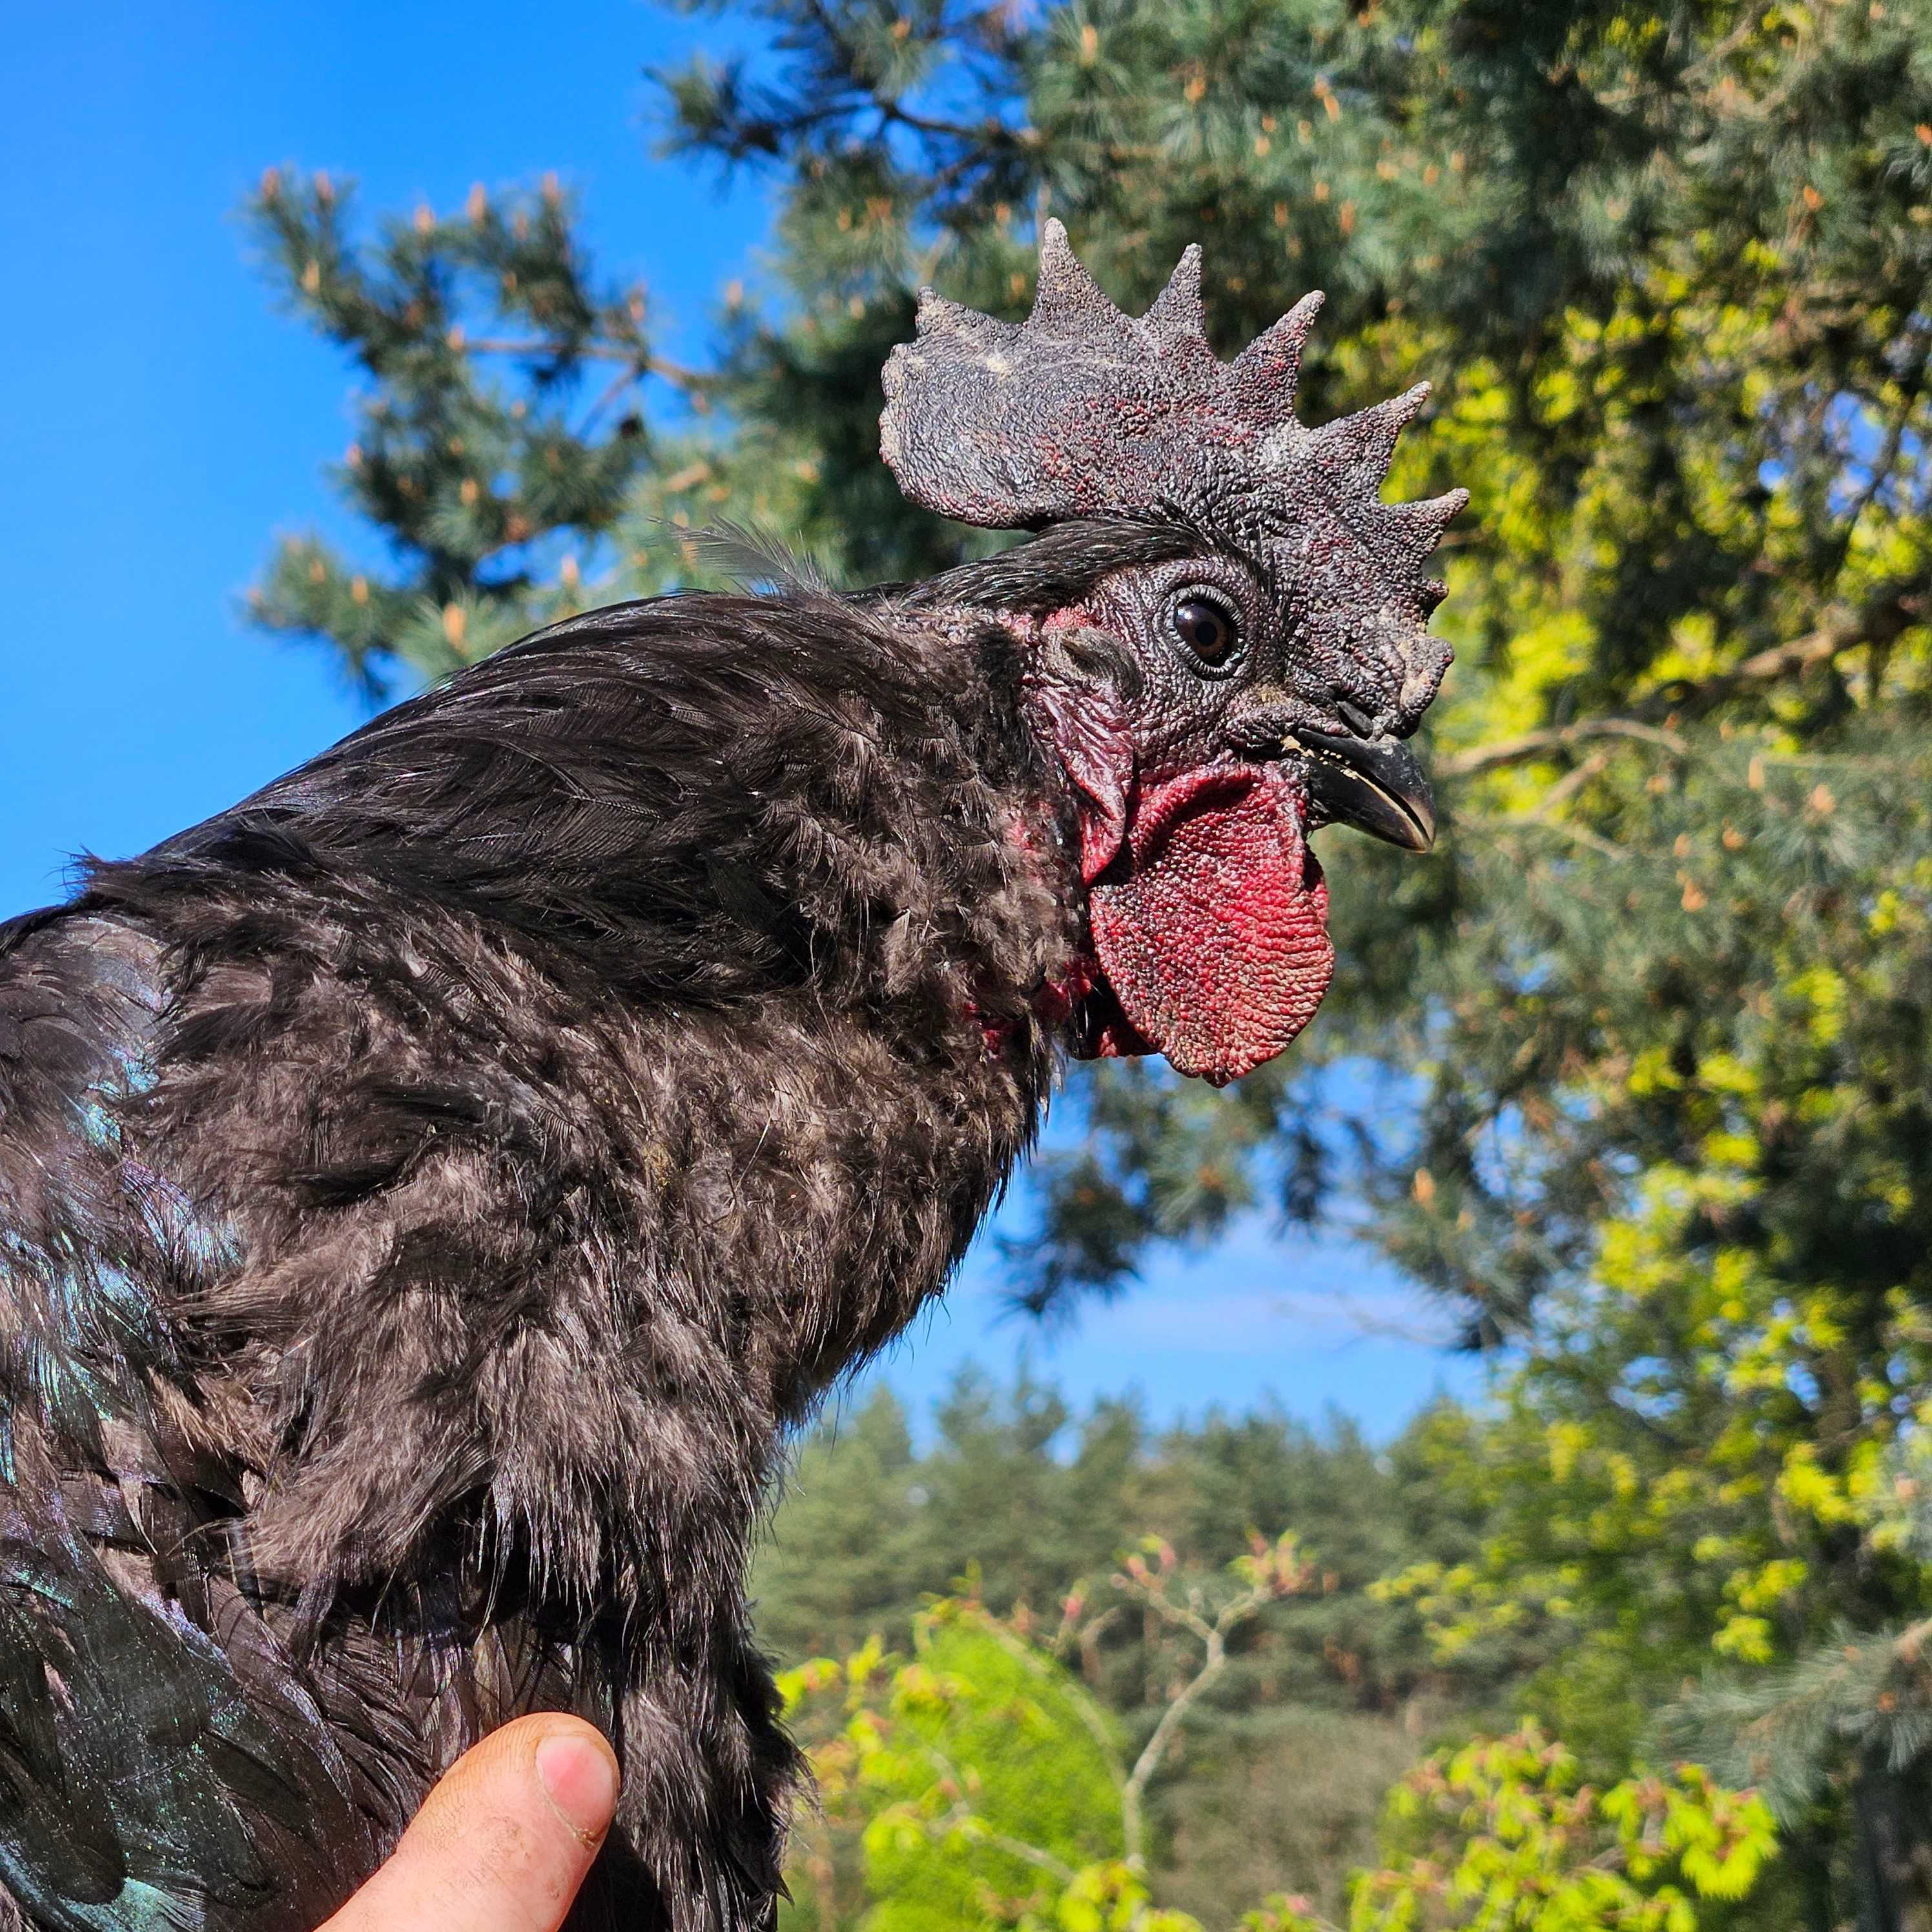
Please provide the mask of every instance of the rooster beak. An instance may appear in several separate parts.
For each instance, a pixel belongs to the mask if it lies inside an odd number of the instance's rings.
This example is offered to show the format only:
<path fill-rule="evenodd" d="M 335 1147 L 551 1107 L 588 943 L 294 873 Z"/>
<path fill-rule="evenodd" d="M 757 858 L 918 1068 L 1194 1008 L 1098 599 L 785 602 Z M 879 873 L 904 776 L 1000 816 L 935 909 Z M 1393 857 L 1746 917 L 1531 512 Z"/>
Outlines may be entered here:
<path fill-rule="evenodd" d="M 1417 760 L 1402 744 L 1391 740 L 1370 740 L 1330 734 L 1298 726 L 1289 743 L 1299 745 L 1308 756 L 1307 782 L 1312 802 L 1319 808 L 1322 823 L 1345 823 L 1406 850 L 1424 853 L 1432 847 L 1436 831 L 1431 786 Z"/>

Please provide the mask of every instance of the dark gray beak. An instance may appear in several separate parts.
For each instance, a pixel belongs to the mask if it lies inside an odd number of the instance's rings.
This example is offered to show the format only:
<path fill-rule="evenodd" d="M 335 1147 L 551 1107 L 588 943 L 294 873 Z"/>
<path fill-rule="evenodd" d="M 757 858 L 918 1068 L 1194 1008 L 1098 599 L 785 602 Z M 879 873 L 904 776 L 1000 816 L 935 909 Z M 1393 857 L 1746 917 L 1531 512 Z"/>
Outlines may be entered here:
<path fill-rule="evenodd" d="M 1432 848 L 1436 832 L 1432 789 L 1419 764 L 1402 744 L 1393 740 L 1367 740 L 1330 734 L 1298 726 L 1292 736 L 1309 754 L 1309 789 L 1321 822 L 1346 824 L 1405 849 L 1422 853 Z"/>

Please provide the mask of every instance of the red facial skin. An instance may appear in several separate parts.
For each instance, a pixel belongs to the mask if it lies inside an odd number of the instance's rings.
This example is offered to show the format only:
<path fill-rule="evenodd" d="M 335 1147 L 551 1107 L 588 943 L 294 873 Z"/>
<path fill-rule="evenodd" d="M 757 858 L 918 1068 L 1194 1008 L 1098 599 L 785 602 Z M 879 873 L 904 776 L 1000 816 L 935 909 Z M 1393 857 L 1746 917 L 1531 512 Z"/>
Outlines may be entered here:
<path fill-rule="evenodd" d="M 1133 1028 L 1181 1072 L 1222 1085 L 1282 1052 L 1312 1017 L 1330 982 L 1334 955 L 1327 932 L 1328 895 L 1318 864 L 1305 842 L 1306 794 L 1282 766 L 1210 766 L 1133 793 L 1122 860 L 1090 886 L 1089 916 L 1096 954 L 1109 986 Z"/>
<path fill-rule="evenodd" d="M 1079 1057 L 1123 1057 L 1160 1052 L 1180 1072 L 1223 1085 L 1281 1053 L 1314 1016 L 1331 978 L 1334 953 L 1326 930 L 1328 895 L 1318 863 L 1306 845 L 1307 795 L 1294 774 L 1282 765 L 1218 761 L 1151 780 L 1138 772 L 1127 723 L 1091 700 L 1072 704 L 1039 691 L 1039 712 L 1075 793 L 1094 953 L 1042 994 L 1042 1017 L 1069 1014 Z"/>
<path fill-rule="evenodd" d="M 1119 821 L 1082 791 L 1082 848 L 1096 962 L 1120 1012 L 1090 1029 L 1084 1051 L 1096 1058 L 1158 1051 L 1180 1072 L 1223 1085 L 1281 1053 L 1312 1017 L 1331 979 L 1334 954 L 1326 931 L 1328 896 L 1318 864 L 1306 844 L 1306 794 L 1282 766 L 1210 765 L 1152 784 L 1128 782 Z"/>

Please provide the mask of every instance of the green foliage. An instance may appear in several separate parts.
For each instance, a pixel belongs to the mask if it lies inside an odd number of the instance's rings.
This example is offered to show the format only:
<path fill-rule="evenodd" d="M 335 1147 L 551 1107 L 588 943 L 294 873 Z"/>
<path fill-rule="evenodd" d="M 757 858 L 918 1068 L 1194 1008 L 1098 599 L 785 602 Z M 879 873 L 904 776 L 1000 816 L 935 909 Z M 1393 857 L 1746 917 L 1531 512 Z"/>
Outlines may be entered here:
<path fill-rule="evenodd" d="M 350 502 L 390 537 L 404 568 L 396 577 L 355 569 L 317 538 L 285 542 L 253 600 L 258 619 L 271 627 L 328 636 L 358 675 L 377 681 L 386 660 L 398 660 L 417 678 L 434 678 L 510 642 L 543 619 L 577 608 L 578 551 L 610 532 L 653 451 L 637 406 L 638 386 L 652 370 L 644 292 L 600 285 L 574 235 L 572 207 L 552 178 L 538 194 L 494 200 L 478 186 L 460 214 L 440 216 L 425 206 L 365 241 L 350 226 L 351 196 L 325 176 L 268 171 L 250 207 L 254 229 L 292 304 L 352 356 L 374 386 L 358 402 L 357 434 L 336 473 Z M 584 373 L 598 368 L 615 373 L 608 387 L 572 421 L 570 406 Z M 540 583 L 537 566 L 546 560 L 560 576 L 553 586 Z M 484 373 L 499 364 L 514 374 L 507 383 Z M 575 540 L 560 563 L 559 535 Z"/>
<path fill-rule="evenodd" d="M 1671 1733 L 1724 1774 L 1753 1777 L 1782 1828 L 1799 1828 L 1813 1818 L 1850 1762 L 1876 1802 L 1903 1804 L 1922 1814 L 1932 1797 L 1924 1763 L 1932 1739 L 1932 1680 L 1922 1654 L 1932 1624 L 1923 1622 L 1906 1628 L 1861 1635 L 1844 1624 L 1792 1664 L 1742 1681 L 1715 1681 L 1669 1713 Z"/>
<path fill-rule="evenodd" d="M 1724 1790 L 1696 1766 L 1625 1780 L 1600 1791 L 1580 1782 L 1574 1758 L 1532 1727 L 1434 1756 L 1397 1786 L 1390 1806 L 1398 1834 L 1416 1846 L 1400 1864 L 1361 1876 L 1349 1914 L 1352 1932 L 1693 1932 L 1726 1919 L 1720 1907 L 1746 1900 L 1777 1848 L 1769 1812 L 1755 1796 Z M 1720 1906 L 1715 1916 L 1701 1908 L 1705 1900 Z"/>
<path fill-rule="evenodd" d="M 1201 1932 L 1202 1918 L 1156 1902 L 1136 1827 L 1135 1784 L 1106 1714 L 1024 1627 L 993 1617 L 976 1599 L 939 1600 L 916 1620 L 913 1658 L 886 1655 L 876 1639 L 844 1660 L 814 1659 L 782 1680 L 790 1713 L 808 1735 L 824 1807 L 796 1855 L 789 1924 L 800 1928 L 856 1922 L 870 1932 L 952 1932 L 952 1928 L 1018 1927 L 1025 1932 Z M 1770 1813 L 1754 1795 L 1725 1790 L 1694 1765 L 1597 1789 L 1581 1783 L 1575 1758 L 1530 1727 L 1434 1755 L 1396 1784 L 1388 1806 L 1396 1856 L 1353 1877 L 1349 1932 L 1690 1932 L 1730 1921 L 1724 1910 L 1748 1899 L 1777 1847 Z M 1340 1932 L 1306 1897 L 1278 1894 L 1240 1920 L 1246 1932 Z M 1285 1549 L 1248 1560 L 1241 1580 L 1293 1587 L 1294 1558 Z M 1184 1684 L 1168 1707 L 1176 1730 L 1189 1696 Z"/>
<path fill-rule="evenodd" d="M 781 1685 L 800 1722 L 809 1724 L 815 1713 L 797 1708 L 802 1700 L 844 1691 L 839 1726 L 812 1754 L 826 1821 L 856 1828 L 866 1892 L 875 1902 L 863 1918 L 872 1932 L 939 1932 L 958 1925 L 1012 1923 L 1019 1912 L 1039 1910 L 1042 1889 L 1084 1866 L 1117 1861 L 1123 1852 L 1117 1757 L 1103 1721 L 1073 1682 L 975 1605 L 944 1600 L 916 1619 L 912 1659 L 884 1658 L 876 1642 L 838 1664 L 821 1659 L 789 1674 Z M 806 1853 L 807 1873 L 826 1865 Z"/>
<path fill-rule="evenodd" d="M 1152 1906 L 1148 1885 L 1144 1794 L 1202 1692 L 1226 1669 L 1226 1640 L 1268 1603 L 1304 1591 L 1312 1576 L 1289 1535 L 1271 1545 L 1258 1538 L 1210 1596 L 1199 1585 L 1178 1592 L 1174 1553 L 1156 1538 L 1127 1558 L 1114 1586 L 1197 1646 L 1148 1739 L 1130 1763 L 1110 1716 L 1053 1653 L 1079 1639 L 1080 1599 L 1070 1599 L 1052 1650 L 1039 1642 L 1028 1617 L 995 1618 L 976 1598 L 939 1600 L 915 1619 L 914 1660 L 886 1658 L 877 1637 L 840 1663 L 820 1658 L 781 1681 L 792 1717 L 817 1738 L 812 1752 L 827 1828 L 805 1852 L 797 1897 L 803 1918 L 818 1924 L 859 1916 L 875 1932 L 972 1925 L 1064 1928 L 1064 1932 L 1200 1932 L 1192 1918 Z M 856 1842 L 860 1898 L 852 1897 L 853 1843 Z M 827 1694 L 841 1690 L 843 1708 L 827 1710 Z"/>
<path fill-rule="evenodd" d="M 603 602 L 732 574 L 730 564 L 712 565 L 686 532 L 718 524 L 728 511 L 757 527 L 812 531 L 806 491 L 819 481 L 826 458 L 794 433 L 774 390 L 772 434 L 742 428 L 728 446 L 710 430 L 724 379 L 666 361 L 652 347 L 650 300 L 644 284 L 607 285 L 576 235 L 574 202 L 550 176 L 536 193 L 493 196 L 479 183 L 453 213 L 423 206 L 368 233 L 354 220 L 352 190 L 322 173 L 267 172 L 247 212 L 263 256 L 290 306 L 346 352 L 368 384 L 357 399 L 357 433 L 334 475 L 348 501 L 388 538 L 388 566 L 358 566 L 316 536 L 285 538 L 250 598 L 253 615 L 267 628 L 326 638 L 371 692 L 440 678 L 544 624 Z M 859 362 L 806 351 L 774 380 L 859 382 Z M 727 292 L 728 330 L 742 300 Z M 859 355 L 875 383 L 878 358 Z"/>
<path fill-rule="evenodd" d="M 1298 1896 L 1318 1918 L 1345 1918 L 1351 1874 L 1380 1863 L 1381 1825 L 1386 1793 L 1415 1761 L 1419 1743 L 1412 1714 L 1387 1715 L 1291 1702 L 1259 1713 L 1252 1736 L 1234 1750 L 1208 1724 L 1190 1730 L 1158 1799 L 1162 1825 L 1150 1867 L 1161 1900 L 1214 1928 L 1226 1925 L 1236 1905 L 1274 1894 Z"/>

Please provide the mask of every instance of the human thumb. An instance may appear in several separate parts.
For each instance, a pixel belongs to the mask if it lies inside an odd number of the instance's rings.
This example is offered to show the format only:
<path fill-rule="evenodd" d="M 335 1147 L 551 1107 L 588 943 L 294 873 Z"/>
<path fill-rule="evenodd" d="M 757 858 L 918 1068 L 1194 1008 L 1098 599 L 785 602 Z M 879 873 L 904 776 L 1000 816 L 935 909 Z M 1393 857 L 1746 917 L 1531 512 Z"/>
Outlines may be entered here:
<path fill-rule="evenodd" d="M 556 1932 L 608 1829 L 619 1792 L 619 1767 L 609 1743 L 589 1724 L 556 1713 L 526 1716 L 488 1736 L 466 1754 L 434 1787 L 388 1861 L 318 1932 Z"/>

